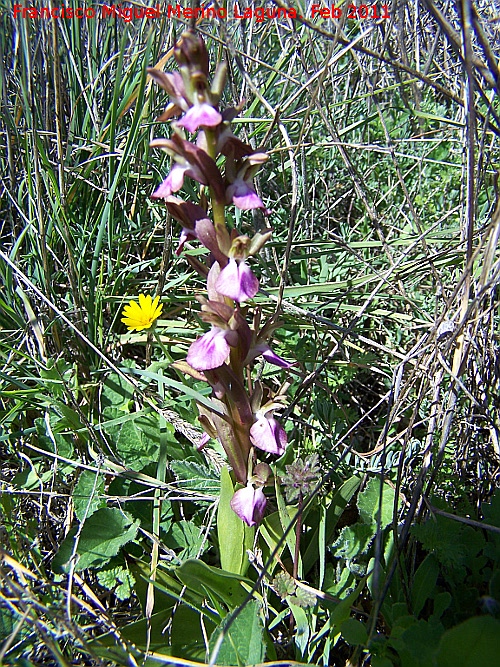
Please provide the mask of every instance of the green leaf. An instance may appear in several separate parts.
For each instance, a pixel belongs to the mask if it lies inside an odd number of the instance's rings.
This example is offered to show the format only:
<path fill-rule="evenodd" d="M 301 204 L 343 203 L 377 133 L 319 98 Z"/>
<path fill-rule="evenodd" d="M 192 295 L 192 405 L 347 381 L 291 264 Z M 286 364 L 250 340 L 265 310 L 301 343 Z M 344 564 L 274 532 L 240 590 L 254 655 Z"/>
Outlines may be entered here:
<path fill-rule="evenodd" d="M 371 478 L 368 482 L 365 488 L 359 495 L 357 503 L 362 522 L 368 525 L 377 524 L 380 502 L 380 480 L 377 478 Z M 395 496 L 395 490 L 384 482 L 383 487 L 380 522 L 382 529 L 392 522 Z"/>
<path fill-rule="evenodd" d="M 310 629 L 306 613 L 301 607 L 290 602 L 289 603 L 290 609 L 295 621 L 296 628 L 295 630 L 294 641 L 302 656 L 303 657 L 308 646 L 310 634 Z"/>
<path fill-rule="evenodd" d="M 340 625 L 340 630 L 345 641 L 352 646 L 362 645 L 366 645 L 368 638 L 368 634 L 365 625 L 361 622 L 353 618 L 349 618 Z"/>
<path fill-rule="evenodd" d="M 437 655 L 437 667 L 492 667 L 499 664 L 500 648 L 500 621 L 490 616 L 472 617 L 459 625 L 445 632 L 441 639 Z"/>
<path fill-rule="evenodd" d="M 199 556 L 207 549 L 209 545 L 205 537 L 203 530 L 192 521 L 181 520 L 173 524 L 165 541 L 167 546 L 173 548 L 182 548 L 182 552 L 176 555 L 182 561 Z"/>
<path fill-rule="evenodd" d="M 436 582 L 439 574 L 439 565 L 437 559 L 433 554 L 429 554 L 420 565 L 415 574 L 411 592 L 412 610 L 414 614 L 418 617 L 427 599 L 430 598 L 435 591 Z"/>
<path fill-rule="evenodd" d="M 220 496 L 217 515 L 217 528 L 221 567 L 223 570 L 237 574 L 241 574 L 244 568 L 244 561 L 248 560 L 244 551 L 244 526 L 243 522 L 230 507 L 230 502 L 234 493 L 234 489 L 229 470 L 226 466 L 221 469 Z"/>
<path fill-rule="evenodd" d="M 48 418 L 48 425 L 45 419 L 39 418 L 35 420 L 35 424 L 38 438 L 38 445 L 45 450 L 67 458 L 71 458 L 73 454 L 73 435 L 63 432 L 66 428 L 64 418 L 51 412 Z"/>
<path fill-rule="evenodd" d="M 393 662 L 388 658 L 384 656 L 376 656 L 372 655 L 371 660 L 371 667 L 393 667 Z"/>
<path fill-rule="evenodd" d="M 197 491 L 201 493 L 205 493 L 215 497 L 219 496 L 220 492 L 221 483 L 214 470 L 209 469 L 208 467 L 196 462 L 187 460 L 175 460 L 170 462 L 170 467 L 178 482 L 179 488 L 187 488 L 192 491 Z"/>
<path fill-rule="evenodd" d="M 366 583 L 366 577 L 364 577 L 358 584 L 355 590 L 351 592 L 348 596 L 337 604 L 331 613 L 330 618 L 330 624 L 332 628 L 341 626 L 343 622 L 350 617 L 351 608 L 355 603 Z"/>
<path fill-rule="evenodd" d="M 133 419 L 128 418 L 121 423 L 105 428 L 112 441 L 118 456 L 126 465 L 135 470 L 141 471 L 148 462 L 157 460 L 159 447 L 159 417 L 155 412 L 147 415 L 141 414 Z"/>
<path fill-rule="evenodd" d="M 443 631 L 442 625 L 438 623 L 433 623 L 422 620 L 415 622 L 415 616 L 400 617 L 398 625 L 393 631 L 390 643 L 397 651 L 401 659 L 401 667 L 429 667 L 435 664 L 434 660 L 439 642 Z"/>
<path fill-rule="evenodd" d="M 376 525 L 367 525 L 363 523 L 356 523 L 351 526 L 347 526 L 343 528 L 339 536 L 332 546 L 332 552 L 335 557 L 350 560 L 367 551 L 373 539 L 376 529 Z"/>
<path fill-rule="evenodd" d="M 459 523 L 441 515 L 429 518 L 425 523 L 414 525 L 411 529 L 412 534 L 420 541 L 425 549 L 435 554 L 439 562 L 451 571 L 456 582 L 465 576 L 465 568 L 481 549 L 485 541 L 480 532 L 469 526 Z"/>
<path fill-rule="evenodd" d="M 123 600 L 130 598 L 135 581 L 135 579 L 131 572 L 125 567 L 119 565 L 114 567 L 103 569 L 97 572 L 97 577 L 99 584 L 105 588 L 114 592 L 118 599 Z"/>
<path fill-rule="evenodd" d="M 78 520 L 82 521 L 84 517 L 88 518 L 95 512 L 106 505 L 106 499 L 99 497 L 104 494 L 104 478 L 89 470 L 83 470 L 80 475 L 73 492 L 73 499 L 75 514 Z"/>
<path fill-rule="evenodd" d="M 152 615 L 150 620 L 149 649 L 166 656 L 175 656 L 187 661 L 193 661 L 197 664 L 204 663 L 206 655 L 206 646 L 204 633 L 211 634 L 216 626 L 207 616 L 203 616 L 203 629 L 201 622 L 201 615 L 185 604 L 177 606 L 174 614 L 172 614 L 173 601 L 169 607 Z M 148 619 L 144 618 L 120 627 L 120 634 L 128 641 L 141 650 L 146 650 L 148 631 Z M 97 646 L 116 646 L 116 635 L 111 633 L 90 643 L 94 650 Z M 119 663 L 113 662 L 112 664 L 128 664 L 130 659 Z M 169 632 L 164 631 L 171 621 L 171 626 Z M 155 660 L 152 664 L 157 665 L 162 664 Z M 178 664 L 174 662 L 168 662 L 173 665 Z"/>
<path fill-rule="evenodd" d="M 135 538 L 139 527 L 139 522 L 132 523 L 131 517 L 117 509 L 111 508 L 104 508 L 97 511 L 84 522 L 76 550 L 78 557 L 75 569 L 82 570 L 91 567 L 102 566 L 118 553 L 120 548 Z M 70 532 L 62 543 L 52 563 L 53 571 L 68 573 L 70 568 L 70 561 L 74 548 L 77 530 L 75 526 Z"/>
<path fill-rule="evenodd" d="M 437 594 L 434 598 L 433 603 L 433 613 L 430 619 L 439 620 L 446 609 L 450 606 L 452 599 L 451 595 L 448 591 L 444 591 Z"/>
<path fill-rule="evenodd" d="M 263 639 L 263 628 L 259 613 L 260 604 L 256 601 L 250 601 L 238 614 L 223 640 L 219 651 L 216 663 L 218 665 L 254 665 L 263 661 L 265 657 L 265 643 Z M 226 624 L 225 619 L 211 636 L 209 646 L 210 653 L 212 651 L 220 635 Z"/>
<path fill-rule="evenodd" d="M 235 574 L 210 566 L 199 560 L 192 559 L 185 562 L 177 568 L 175 572 L 180 581 L 184 584 L 191 590 L 205 597 L 207 594 L 211 594 L 224 603 L 230 608 L 234 608 L 240 605 L 244 601 L 247 596 L 247 592 L 240 582 L 244 581 L 250 588 L 253 584 L 249 579 L 245 579 Z"/>
<path fill-rule="evenodd" d="M 303 560 L 303 570 L 305 576 L 315 564 L 318 558 L 319 554 L 325 550 L 325 545 L 330 544 L 335 528 L 341 515 L 360 485 L 361 479 L 356 476 L 352 476 L 338 489 L 326 510 L 326 515 L 325 538 L 324 543 L 320 543 L 320 534 L 319 527 L 316 528 L 304 555 Z"/>
<path fill-rule="evenodd" d="M 278 512 L 284 535 L 291 522 L 297 513 L 297 508 L 290 506 L 286 506 L 284 498 L 281 489 L 278 476 L 275 479 L 275 485 L 276 497 L 278 508 Z M 295 550 L 296 540 L 295 529 L 291 528 L 288 532 L 285 538 L 292 560 L 295 558 Z M 299 578 L 302 578 L 302 560 L 299 552 L 299 560 L 297 569 Z"/>
<path fill-rule="evenodd" d="M 278 511 L 273 513 L 265 517 L 260 527 L 260 533 L 266 544 L 262 545 L 264 558 L 264 562 L 269 558 L 270 554 L 274 552 L 283 535 L 283 532 Z M 285 547 L 285 543 L 283 540 L 276 554 L 276 558 L 270 566 L 268 573 L 271 577 L 278 564 L 278 559 L 280 559 Z"/>
<path fill-rule="evenodd" d="M 134 392 L 134 388 L 126 379 L 115 373 L 111 373 L 106 379 L 103 385 L 101 396 L 101 407 L 103 411 L 103 415 L 108 418 L 112 418 L 117 416 L 122 413 L 129 413 L 128 403 L 133 399 Z M 122 364 L 126 367 L 134 366 L 134 361 L 127 360 Z"/>

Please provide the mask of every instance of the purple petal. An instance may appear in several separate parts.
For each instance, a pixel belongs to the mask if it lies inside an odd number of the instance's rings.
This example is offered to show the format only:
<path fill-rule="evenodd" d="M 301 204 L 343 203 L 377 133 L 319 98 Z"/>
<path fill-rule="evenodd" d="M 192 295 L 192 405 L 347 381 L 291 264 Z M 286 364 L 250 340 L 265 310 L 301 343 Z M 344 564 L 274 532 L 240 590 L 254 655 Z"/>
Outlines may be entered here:
<path fill-rule="evenodd" d="M 222 264 L 226 262 L 226 257 L 220 249 L 214 225 L 208 218 L 202 218 L 204 219 L 197 220 L 195 224 L 196 235 L 199 240 L 212 254 L 217 261 Z"/>
<path fill-rule="evenodd" d="M 251 348 L 244 362 L 244 366 L 250 363 L 256 358 L 261 355 L 270 363 L 278 366 L 282 368 L 289 368 L 294 365 L 294 362 L 289 362 L 279 356 L 273 352 L 267 343 L 260 343 Z"/>
<path fill-rule="evenodd" d="M 273 454 L 280 455 L 284 452 L 287 442 L 286 434 L 284 430 L 277 420 L 273 418 L 268 419 L 264 417 L 260 417 L 252 426 L 250 430 L 250 439 L 253 445 L 262 450 Z"/>
<path fill-rule="evenodd" d="M 177 124 L 182 127 L 193 133 L 201 126 L 212 127 L 219 125 L 223 121 L 221 114 L 213 107 L 207 103 L 203 103 L 201 104 L 196 104 L 190 108 Z"/>
<path fill-rule="evenodd" d="M 170 172 L 165 180 L 161 184 L 153 194 L 152 198 L 158 199 L 162 198 L 166 198 L 181 189 L 184 181 L 184 175 L 187 170 L 187 168 L 175 163 Z"/>
<path fill-rule="evenodd" d="M 250 482 L 246 487 L 236 491 L 230 503 L 232 509 L 249 527 L 260 523 L 263 517 L 267 501 L 264 493 L 261 488 L 255 489 Z"/>
<path fill-rule="evenodd" d="M 226 193 L 228 201 L 232 201 L 238 209 L 247 210 L 261 208 L 265 208 L 263 203 L 254 190 L 247 182 L 241 179 L 237 179 L 233 184 L 229 186 Z"/>
<path fill-rule="evenodd" d="M 199 371 L 214 369 L 222 365 L 228 357 L 230 350 L 229 345 L 226 339 L 226 331 L 217 327 L 213 326 L 211 330 L 198 339 L 190 346 L 186 360 L 190 366 Z"/>
<path fill-rule="evenodd" d="M 188 241 L 197 239 L 196 235 L 194 231 L 183 227 L 179 239 L 179 244 L 176 250 L 176 255 L 179 256 L 184 248 L 184 244 Z"/>
<path fill-rule="evenodd" d="M 207 433 L 205 432 L 200 439 L 196 447 L 198 451 L 201 451 L 211 439 L 211 436 Z"/>
<path fill-rule="evenodd" d="M 233 299 L 239 303 L 253 297 L 257 294 L 259 287 L 259 281 L 244 261 L 238 263 L 235 259 L 230 259 L 227 265 L 221 272 L 215 284 L 217 292 Z"/>
<path fill-rule="evenodd" d="M 262 355 L 266 361 L 270 363 L 278 366 L 284 368 L 290 368 L 293 364 L 293 362 L 289 362 L 279 356 L 279 355 L 275 354 L 267 344 L 262 345 L 263 349 L 262 351 Z"/>

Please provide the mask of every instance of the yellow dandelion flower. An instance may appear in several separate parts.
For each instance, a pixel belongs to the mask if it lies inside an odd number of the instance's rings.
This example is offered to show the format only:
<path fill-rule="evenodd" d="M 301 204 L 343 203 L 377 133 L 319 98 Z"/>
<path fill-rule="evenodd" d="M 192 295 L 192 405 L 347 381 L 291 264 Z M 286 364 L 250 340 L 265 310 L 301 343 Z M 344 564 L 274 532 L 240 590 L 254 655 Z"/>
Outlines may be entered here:
<path fill-rule="evenodd" d="M 160 315 L 162 311 L 163 305 L 159 303 L 160 296 L 156 296 L 153 300 L 150 295 L 139 294 L 138 299 L 139 303 L 132 300 L 124 308 L 122 312 L 123 316 L 121 320 L 127 327 L 131 331 L 135 330 L 139 331 L 151 328 L 156 320 Z"/>

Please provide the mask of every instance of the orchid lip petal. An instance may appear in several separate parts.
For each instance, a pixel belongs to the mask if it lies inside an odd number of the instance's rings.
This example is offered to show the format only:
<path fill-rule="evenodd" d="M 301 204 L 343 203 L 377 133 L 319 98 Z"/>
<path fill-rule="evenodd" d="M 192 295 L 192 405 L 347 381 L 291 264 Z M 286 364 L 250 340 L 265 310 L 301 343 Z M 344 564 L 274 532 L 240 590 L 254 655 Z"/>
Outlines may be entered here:
<path fill-rule="evenodd" d="M 265 208 L 264 204 L 253 188 L 245 181 L 241 179 L 237 179 L 227 190 L 227 198 L 234 203 L 236 207 L 242 210 L 249 210 L 259 208 Z"/>
<path fill-rule="evenodd" d="M 260 416 L 250 429 L 250 439 L 253 445 L 263 451 L 280 456 L 285 450 L 287 440 L 285 431 L 276 419 Z"/>
<path fill-rule="evenodd" d="M 152 198 L 157 199 L 165 199 L 182 188 L 184 181 L 184 175 L 188 168 L 175 163 L 170 172 L 154 193 L 153 192 Z"/>
<path fill-rule="evenodd" d="M 261 488 L 255 489 L 251 483 L 248 483 L 247 486 L 236 491 L 230 503 L 232 510 L 249 526 L 253 526 L 261 522 L 267 502 L 265 495 Z"/>
<path fill-rule="evenodd" d="M 259 281 L 248 266 L 244 261 L 240 262 L 232 258 L 220 273 L 215 284 L 216 291 L 240 303 L 253 297 L 257 294 L 259 287 Z"/>
<path fill-rule="evenodd" d="M 214 127 L 220 124 L 223 120 L 221 114 L 213 107 L 207 103 L 203 103 L 201 104 L 196 104 L 188 110 L 185 114 L 177 123 L 177 125 L 186 129 L 193 134 L 201 126 L 210 127 Z"/>
<path fill-rule="evenodd" d="M 222 366 L 228 357 L 230 350 L 228 341 L 226 340 L 228 332 L 218 327 L 213 326 L 211 330 L 192 343 L 189 349 L 186 360 L 188 364 L 198 371 L 210 370 Z"/>

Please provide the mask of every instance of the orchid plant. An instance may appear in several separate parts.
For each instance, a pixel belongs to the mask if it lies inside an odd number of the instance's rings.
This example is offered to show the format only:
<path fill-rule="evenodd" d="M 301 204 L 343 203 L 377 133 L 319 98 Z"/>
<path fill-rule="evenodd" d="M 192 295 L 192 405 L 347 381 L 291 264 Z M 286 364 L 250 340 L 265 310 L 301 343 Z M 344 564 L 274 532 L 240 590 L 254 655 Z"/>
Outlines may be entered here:
<path fill-rule="evenodd" d="M 163 200 L 169 212 L 182 227 L 177 252 L 179 256 L 188 241 L 199 241 L 209 252 L 204 263 L 188 255 L 187 259 L 206 280 L 208 297 L 198 297 L 201 307 L 200 318 L 211 328 L 191 344 L 185 361 L 175 363 L 178 369 L 211 385 L 213 392 L 212 409 L 199 405 L 199 418 L 205 432 L 201 447 L 212 437 L 220 441 L 239 487 L 232 497 L 231 508 L 249 527 L 258 524 L 264 515 L 267 500 L 263 490 L 272 473 L 267 462 L 258 460 L 258 455 L 282 455 L 288 442 L 284 429 L 274 417 L 274 412 L 283 405 L 284 396 L 271 396 L 259 381 L 252 384 L 248 370 L 258 356 L 284 369 L 292 365 L 274 353 L 267 342 L 277 325 L 273 318 L 261 326 L 261 311 L 255 308 L 252 326 L 246 320 L 248 309 L 244 304 L 255 297 L 259 289 L 259 281 L 248 262 L 259 252 L 271 236 L 272 230 L 267 228 L 250 237 L 229 226 L 226 220 L 226 208 L 233 205 L 242 210 L 261 209 L 269 215 L 253 184 L 254 176 L 269 157 L 264 151 L 254 149 L 232 134 L 231 123 L 241 110 L 241 106 L 220 109 L 220 102 L 226 79 L 227 65 L 219 63 L 210 86 L 209 81 L 209 58 L 203 39 L 190 29 L 183 34 L 173 52 L 180 72 L 165 72 L 152 68 L 147 71 L 169 95 L 171 101 L 158 121 L 172 120 L 172 137 L 152 140 L 151 146 L 162 149 L 172 158 L 171 171 L 153 194 L 153 198 Z M 186 176 L 201 184 L 199 202 L 185 201 L 174 194 L 182 188 Z"/>

